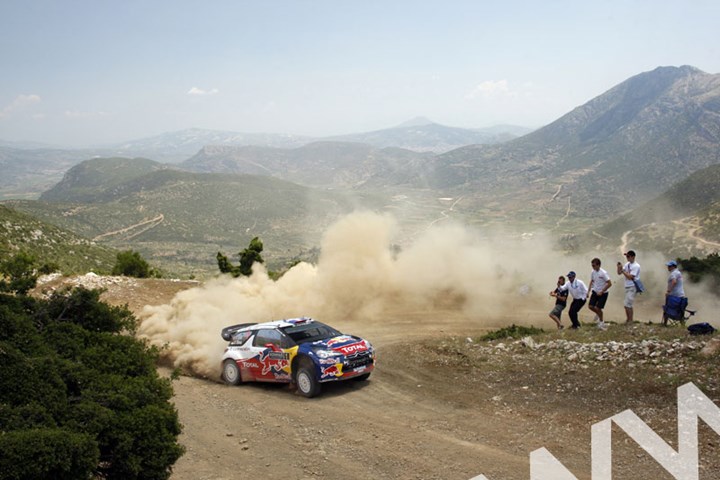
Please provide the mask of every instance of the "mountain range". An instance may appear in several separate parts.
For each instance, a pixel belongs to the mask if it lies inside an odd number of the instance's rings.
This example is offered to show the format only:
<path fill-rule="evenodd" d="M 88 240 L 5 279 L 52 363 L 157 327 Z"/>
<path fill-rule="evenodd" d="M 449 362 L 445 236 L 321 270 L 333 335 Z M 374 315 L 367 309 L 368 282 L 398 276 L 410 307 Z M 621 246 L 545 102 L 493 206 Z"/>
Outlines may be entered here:
<path fill-rule="evenodd" d="M 66 170 L 84 160 L 105 157 L 141 157 L 172 164 L 182 162 L 202 151 L 206 147 L 214 147 L 216 152 L 228 147 L 267 147 L 271 149 L 292 149 L 313 143 L 331 142 L 366 143 L 377 148 L 402 146 L 406 149 L 418 152 L 439 152 L 469 144 L 504 141 L 530 131 L 528 128 L 504 125 L 475 130 L 443 126 L 424 119 L 414 119 L 410 124 L 372 132 L 321 138 L 283 134 L 262 134 L 212 130 L 192 128 L 107 146 L 77 149 L 63 149 L 54 147 L 14 142 L 0 142 L 0 168 L 5 173 L 0 179 L 0 198 L 36 198 L 39 194 L 59 181 Z"/>
<path fill-rule="evenodd" d="M 446 126 L 435 123 L 423 117 L 419 117 L 392 128 L 357 134 L 330 137 L 325 140 L 362 143 L 381 148 L 396 147 L 419 152 L 443 153 L 463 146 L 477 144 L 493 144 L 507 141 L 529 133 L 533 129 L 513 126 L 499 126 L 482 129 L 466 129 Z"/>
<path fill-rule="evenodd" d="M 511 195 L 513 199 L 505 204 L 536 204 L 539 211 L 554 211 L 559 214 L 569 211 L 573 215 L 611 217 L 652 198 L 692 173 L 720 161 L 720 75 L 707 74 L 693 67 L 663 67 L 634 76 L 548 125 L 515 140 L 496 145 L 466 146 L 436 157 L 429 168 L 433 188 L 464 193 L 474 192 L 477 204 Z"/>
<path fill-rule="evenodd" d="M 557 235 L 571 235 L 573 249 L 615 248 L 628 242 L 672 253 L 710 250 L 720 239 L 717 166 L 720 162 L 720 77 L 688 66 L 663 67 L 636 75 L 542 128 L 515 139 L 495 144 L 471 145 L 438 154 L 336 139 L 283 147 L 207 145 L 181 163 L 166 164 L 143 158 L 106 158 L 83 161 L 69 169 L 59 183 L 41 195 L 41 201 L 13 202 L 12 207 L 83 235 L 120 248 L 134 246 L 157 260 L 171 262 L 178 268 L 207 268 L 213 265 L 214 249 L 240 250 L 256 234 L 280 250 L 285 261 L 316 246 L 320 232 L 339 215 L 359 207 L 383 211 L 403 212 L 402 227 L 416 230 L 449 216 L 476 226 L 502 225 L 508 233 L 547 230 Z M 434 125 L 421 119 L 398 129 L 419 132 Z"/>

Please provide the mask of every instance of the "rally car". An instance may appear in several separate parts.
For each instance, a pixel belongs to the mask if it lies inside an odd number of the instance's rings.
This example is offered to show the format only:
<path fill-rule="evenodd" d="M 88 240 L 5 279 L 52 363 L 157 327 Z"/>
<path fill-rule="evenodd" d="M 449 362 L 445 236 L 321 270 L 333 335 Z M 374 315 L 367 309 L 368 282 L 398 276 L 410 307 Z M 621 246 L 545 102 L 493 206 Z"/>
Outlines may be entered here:
<path fill-rule="evenodd" d="M 375 351 L 370 342 L 359 337 L 343 334 L 331 327 L 308 317 L 302 317 L 259 323 L 248 323 L 229 326 L 222 329 L 221 336 L 229 343 L 222 358 L 222 378 L 227 384 L 236 385 L 245 382 L 257 381 L 264 382 L 294 383 L 301 394 L 312 398 L 320 393 L 322 383 L 349 379 L 366 380 L 374 369 Z"/>

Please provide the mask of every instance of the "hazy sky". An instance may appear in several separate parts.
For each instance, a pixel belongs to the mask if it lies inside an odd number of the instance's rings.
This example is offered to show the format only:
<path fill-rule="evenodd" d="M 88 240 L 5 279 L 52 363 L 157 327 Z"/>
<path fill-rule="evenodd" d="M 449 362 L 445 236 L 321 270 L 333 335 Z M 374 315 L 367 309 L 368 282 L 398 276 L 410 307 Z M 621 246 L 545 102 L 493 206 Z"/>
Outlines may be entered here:
<path fill-rule="evenodd" d="M 441 124 L 470 128 L 509 124 L 534 127 L 546 124 L 630 77 L 662 65 L 693 65 L 708 73 L 720 73 L 720 4 L 717 0 L 667 1 L 607 1 L 299 0 L 145 1 L 123 0 L 0 0 L 0 140 L 45 142 L 62 145 L 84 145 L 123 141 L 191 127 L 250 132 L 290 133 L 319 136 L 375 130 L 392 126 L 421 115 Z"/>

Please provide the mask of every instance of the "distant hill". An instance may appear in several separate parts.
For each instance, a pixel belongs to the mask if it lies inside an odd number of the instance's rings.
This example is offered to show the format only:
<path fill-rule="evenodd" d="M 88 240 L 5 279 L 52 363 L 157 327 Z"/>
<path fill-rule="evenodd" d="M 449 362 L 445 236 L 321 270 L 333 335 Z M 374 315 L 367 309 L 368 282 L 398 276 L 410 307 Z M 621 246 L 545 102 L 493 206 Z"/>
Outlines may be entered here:
<path fill-rule="evenodd" d="M 132 248 L 141 252 L 151 263 L 162 264 L 169 272 L 190 273 L 216 271 L 215 255 L 219 249 L 231 257 L 244 248 L 254 236 L 260 236 L 269 251 L 266 258 L 277 263 L 289 260 L 300 252 L 316 247 L 323 230 L 341 215 L 352 211 L 361 204 L 369 208 L 379 208 L 386 200 L 368 195 L 350 195 L 339 192 L 313 189 L 270 177 L 249 175 L 194 173 L 164 168 L 156 162 L 142 159 L 95 159 L 75 166 L 66 174 L 60 185 L 43 195 L 43 201 L 13 202 L 14 208 L 103 244 L 120 249 Z"/>
<path fill-rule="evenodd" d="M 419 152 L 426 152 L 441 153 L 456 149 L 464 146 L 478 144 L 490 144 L 504 142 L 518 137 L 520 132 L 527 133 L 532 130 L 519 127 L 493 127 L 486 129 L 469 129 L 445 126 L 430 121 L 422 117 L 417 117 L 396 127 L 368 132 L 330 137 L 325 139 L 343 142 L 354 142 L 363 143 L 382 148 L 387 147 L 396 147 Z"/>
<path fill-rule="evenodd" d="M 93 156 L 93 152 L 76 150 L 46 149 L 24 149 L 0 146 L 0 196 L 0 200 L 6 198 L 35 198 L 60 180 L 65 172 L 72 166 Z"/>
<path fill-rule="evenodd" d="M 63 179 L 51 189 L 41 194 L 40 200 L 51 202 L 69 202 L 90 203 L 100 201 L 107 201 L 125 194 L 124 189 L 131 185 L 130 180 L 140 177 L 149 173 L 167 168 L 166 166 L 157 162 L 142 158 L 129 159 L 125 158 L 99 158 L 85 161 L 73 167 L 65 173 Z"/>
<path fill-rule="evenodd" d="M 192 128 L 183 130 L 164 133 L 160 135 L 125 142 L 108 147 L 107 152 L 114 156 L 142 156 L 165 162 L 176 163 L 184 160 L 195 154 L 205 146 L 209 145 L 218 146 L 235 146 L 250 145 L 283 148 L 294 148 L 318 140 L 312 137 L 284 134 L 260 133 L 245 133 Z"/>
<path fill-rule="evenodd" d="M 182 168 L 195 172 L 216 173 L 240 173 L 270 176 L 309 186 L 339 188 L 380 187 L 389 185 L 406 184 L 413 178 L 412 172 L 419 170 L 424 162 L 430 161 L 431 155 L 414 152 L 398 148 L 378 148 L 362 143 L 322 141 L 291 149 L 284 149 L 254 146 L 238 147 L 225 147 L 209 146 L 204 148 L 196 155 L 178 165 Z"/>
<path fill-rule="evenodd" d="M 507 208 L 534 205 L 535 214 L 565 215 L 609 218 L 655 196 L 695 171 L 720 162 L 720 75 L 707 74 L 692 66 L 658 68 L 631 78 L 546 126 L 515 140 L 501 144 L 468 146 L 438 156 L 425 176 L 432 179 L 435 188 L 473 195 L 478 206 L 489 200 L 502 202 Z"/>
<path fill-rule="evenodd" d="M 605 224 L 589 230 L 577 239 L 577 245 L 584 248 L 590 245 L 600 248 L 609 246 L 630 245 L 634 248 L 661 251 L 673 256 L 700 255 L 720 251 L 720 163 L 698 171 L 674 185 L 657 197 Z"/>
<path fill-rule="evenodd" d="M 25 252 L 33 255 L 40 264 L 51 263 L 58 265 L 64 274 L 83 274 L 90 271 L 109 274 L 116 260 L 116 251 L 106 246 L 98 245 L 94 242 L 14 209 L 11 204 L 0 204 L 0 257 L 5 258 L 20 252 Z"/>

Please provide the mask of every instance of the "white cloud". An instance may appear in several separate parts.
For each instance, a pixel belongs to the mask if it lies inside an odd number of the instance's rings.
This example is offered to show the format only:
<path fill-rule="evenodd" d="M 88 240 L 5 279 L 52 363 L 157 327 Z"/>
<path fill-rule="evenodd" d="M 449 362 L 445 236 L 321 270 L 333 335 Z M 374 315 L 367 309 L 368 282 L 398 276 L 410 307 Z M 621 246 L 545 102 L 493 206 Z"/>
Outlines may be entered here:
<path fill-rule="evenodd" d="M 201 96 L 214 95 L 219 93 L 219 90 L 216 88 L 209 90 L 205 90 L 197 87 L 193 87 L 186 93 L 189 95 L 197 96 Z"/>
<path fill-rule="evenodd" d="M 23 94 L 20 94 L 8 105 L 3 108 L 0 112 L 0 117 L 8 116 L 14 112 L 21 111 L 32 105 L 36 104 L 41 102 L 41 96 L 34 94 L 27 95 Z"/>
<path fill-rule="evenodd" d="M 485 81 L 479 84 L 471 91 L 465 95 L 465 99 L 490 98 L 513 96 L 517 95 L 510 88 L 507 80 L 500 80 L 496 81 L 488 80 L 490 81 Z"/>

